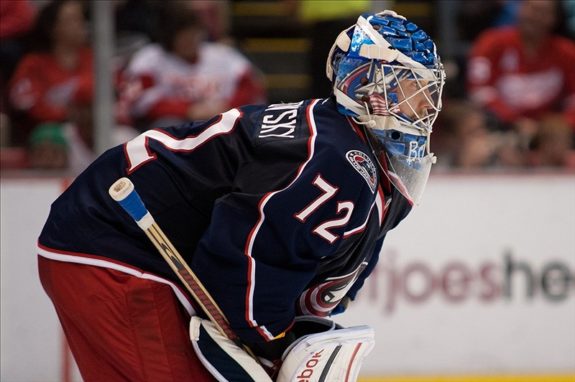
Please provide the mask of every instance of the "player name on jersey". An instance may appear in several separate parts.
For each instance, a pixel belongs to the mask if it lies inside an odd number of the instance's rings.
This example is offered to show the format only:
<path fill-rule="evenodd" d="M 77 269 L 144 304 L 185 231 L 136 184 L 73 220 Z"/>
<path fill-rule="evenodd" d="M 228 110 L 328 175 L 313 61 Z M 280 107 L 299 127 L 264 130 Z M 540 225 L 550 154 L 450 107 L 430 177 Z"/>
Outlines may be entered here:
<path fill-rule="evenodd" d="M 280 138 L 293 138 L 295 137 L 294 133 L 296 128 L 296 119 L 299 107 L 302 105 L 303 101 L 298 103 L 273 104 L 266 108 L 263 119 L 263 122 L 258 137 L 263 138 L 277 137 Z"/>

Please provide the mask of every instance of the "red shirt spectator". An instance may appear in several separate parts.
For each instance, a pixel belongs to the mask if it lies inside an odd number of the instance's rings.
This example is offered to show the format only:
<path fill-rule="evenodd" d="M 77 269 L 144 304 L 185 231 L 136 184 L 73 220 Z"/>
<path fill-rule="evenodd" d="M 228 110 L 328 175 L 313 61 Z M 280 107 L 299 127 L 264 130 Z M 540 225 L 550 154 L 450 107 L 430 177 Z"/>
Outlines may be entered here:
<path fill-rule="evenodd" d="M 548 7 L 553 6 L 554 2 L 544 2 L 528 0 L 523 2 L 520 10 L 518 27 L 513 27 L 488 30 L 481 35 L 474 45 L 470 53 L 468 83 L 471 98 L 495 114 L 498 119 L 506 123 L 514 123 L 523 118 L 539 120 L 546 114 L 560 112 L 575 129 L 575 44 L 570 40 L 550 33 L 555 20 L 553 13 Z"/>
<path fill-rule="evenodd" d="M 13 106 L 18 110 L 25 111 L 36 123 L 50 121 L 67 121 L 70 104 L 75 103 L 90 103 L 92 98 L 93 81 L 92 64 L 92 50 L 85 48 L 78 53 L 77 64 L 72 68 L 67 68 L 50 53 L 33 53 L 25 56 L 13 76 L 10 97 Z"/>
<path fill-rule="evenodd" d="M 0 1 L 0 40 L 16 37 L 28 31 L 32 27 L 36 11 L 32 4 L 27 0 L 9 1 Z"/>
<path fill-rule="evenodd" d="M 12 134 L 17 144 L 26 144 L 31 130 L 40 123 L 70 121 L 77 125 L 88 143 L 91 139 L 91 126 L 85 122 L 90 120 L 93 83 L 92 62 L 92 52 L 88 46 L 87 33 L 83 4 L 80 0 L 59 0 L 48 3 L 41 8 L 36 20 L 31 41 L 34 45 L 32 52 L 26 55 L 19 64 L 9 84 L 9 98 L 18 121 L 14 124 Z"/>

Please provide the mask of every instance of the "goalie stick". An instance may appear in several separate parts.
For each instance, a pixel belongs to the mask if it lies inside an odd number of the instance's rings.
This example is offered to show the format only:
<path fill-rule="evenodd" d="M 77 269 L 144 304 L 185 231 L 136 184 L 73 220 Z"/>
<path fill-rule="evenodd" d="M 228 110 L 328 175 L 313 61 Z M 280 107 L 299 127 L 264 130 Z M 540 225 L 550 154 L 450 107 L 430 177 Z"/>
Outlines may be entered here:
<path fill-rule="evenodd" d="M 130 179 L 123 177 L 112 184 L 108 191 L 110 195 L 131 217 L 144 232 L 181 281 L 207 314 L 209 318 L 223 335 L 233 341 L 259 362 L 257 358 L 249 348 L 241 343 L 239 338 L 230 327 L 229 322 L 219 307 L 186 262 L 161 229 L 145 206 Z"/>

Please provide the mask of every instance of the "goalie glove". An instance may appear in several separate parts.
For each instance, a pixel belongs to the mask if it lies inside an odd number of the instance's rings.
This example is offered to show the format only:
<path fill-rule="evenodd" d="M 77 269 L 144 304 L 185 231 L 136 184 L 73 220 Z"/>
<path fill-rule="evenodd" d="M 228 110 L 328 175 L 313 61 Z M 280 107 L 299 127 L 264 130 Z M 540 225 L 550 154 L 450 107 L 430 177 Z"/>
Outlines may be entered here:
<path fill-rule="evenodd" d="M 374 330 L 368 326 L 359 326 L 344 328 L 327 319 L 311 316 L 301 316 L 296 318 L 289 335 L 297 338 L 283 353 L 281 359 L 282 363 L 276 382 L 285 382 L 356 381 L 363 360 L 374 346 Z M 204 366 L 218 381 L 249 382 L 271 382 L 272 380 L 264 367 L 235 343 L 220 333 L 212 322 L 196 316 L 190 320 L 190 335 L 195 352 Z M 270 369 L 273 365 L 265 365 L 265 360 L 261 358 L 258 360 Z"/>
<path fill-rule="evenodd" d="M 353 381 L 357 379 L 363 360 L 374 347 L 374 329 L 368 326 L 358 326 L 347 328 L 343 328 L 337 325 L 333 321 L 309 316 L 297 317 L 292 331 L 305 333 L 286 349 L 282 357 L 283 362 L 276 382 L 288 382 Z"/>

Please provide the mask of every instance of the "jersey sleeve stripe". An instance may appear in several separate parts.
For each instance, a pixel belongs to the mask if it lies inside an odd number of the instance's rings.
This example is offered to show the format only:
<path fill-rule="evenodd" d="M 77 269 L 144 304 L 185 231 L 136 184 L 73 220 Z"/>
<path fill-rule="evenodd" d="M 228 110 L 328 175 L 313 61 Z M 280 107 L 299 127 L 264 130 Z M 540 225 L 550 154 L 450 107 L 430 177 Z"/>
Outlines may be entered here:
<path fill-rule="evenodd" d="M 383 223 L 384 216 L 390 201 L 390 200 L 386 201 L 386 205 L 383 204 L 384 200 L 383 192 L 381 186 L 378 186 L 376 198 L 375 202 L 378 210 L 380 228 Z"/>
<path fill-rule="evenodd" d="M 259 203 L 259 219 L 248 236 L 244 252 L 248 260 L 248 273 L 247 277 L 248 283 L 246 294 L 246 307 L 245 318 L 251 327 L 255 327 L 263 338 L 269 341 L 274 339 L 273 335 L 263 326 L 260 327 L 254 317 L 253 308 L 253 295 L 255 287 L 255 280 L 256 266 L 253 257 L 253 246 L 259 231 L 265 220 L 265 214 L 264 209 L 266 205 L 273 196 L 288 188 L 299 178 L 306 166 L 313 157 L 317 130 L 313 114 L 313 109 L 319 100 L 315 99 L 309 104 L 306 111 L 306 118 L 309 130 L 309 136 L 307 144 L 308 150 L 308 155 L 306 160 L 301 164 L 295 177 L 289 185 L 282 189 L 266 193 Z"/>
<path fill-rule="evenodd" d="M 129 167 L 127 171 L 130 174 L 142 165 L 156 158 L 155 154 L 151 152 L 149 145 L 149 140 L 152 139 L 159 142 L 169 150 L 175 152 L 191 152 L 217 136 L 232 132 L 236 125 L 237 120 L 241 118 L 242 112 L 237 109 L 232 109 L 220 115 L 217 121 L 209 126 L 199 134 L 195 136 L 191 136 L 181 139 L 172 136 L 164 131 L 156 129 L 147 131 L 143 133 L 126 143 L 124 148 Z"/>

